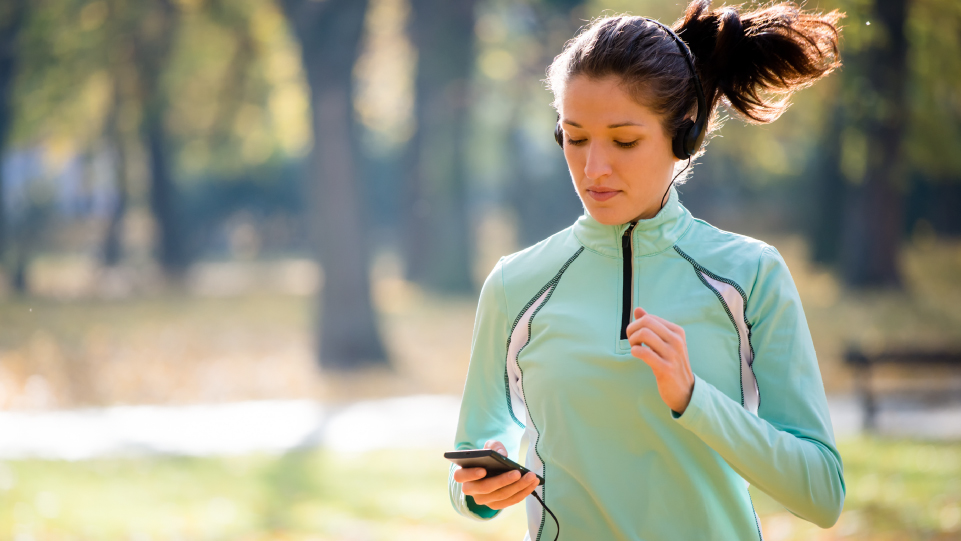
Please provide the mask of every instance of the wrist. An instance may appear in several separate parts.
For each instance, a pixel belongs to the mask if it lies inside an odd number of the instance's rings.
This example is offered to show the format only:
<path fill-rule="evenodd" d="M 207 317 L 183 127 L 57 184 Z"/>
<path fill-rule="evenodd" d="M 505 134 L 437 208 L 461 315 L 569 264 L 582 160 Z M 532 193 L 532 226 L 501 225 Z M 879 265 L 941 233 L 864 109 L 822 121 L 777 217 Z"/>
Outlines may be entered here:
<path fill-rule="evenodd" d="M 695 380 L 692 375 L 687 392 L 679 403 L 674 405 L 680 407 L 673 407 L 671 408 L 677 417 L 678 416 L 682 415 L 690 404 L 693 393 L 694 388 Z"/>

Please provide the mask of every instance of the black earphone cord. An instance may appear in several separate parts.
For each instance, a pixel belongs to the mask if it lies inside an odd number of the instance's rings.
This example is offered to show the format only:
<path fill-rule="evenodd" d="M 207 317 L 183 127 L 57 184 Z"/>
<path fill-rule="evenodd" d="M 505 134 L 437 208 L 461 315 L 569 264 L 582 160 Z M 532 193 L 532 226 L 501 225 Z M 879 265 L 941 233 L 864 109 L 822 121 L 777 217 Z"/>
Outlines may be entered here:
<path fill-rule="evenodd" d="M 670 188 L 673 184 L 677 177 L 685 171 L 691 164 L 691 159 L 689 156 L 688 162 L 682 170 L 675 175 L 668 187 L 665 191 L 664 196 L 662 196 L 662 201 L 660 209 L 664 207 L 665 201 L 664 200 L 667 195 Z"/>
<path fill-rule="evenodd" d="M 557 518 L 554 514 L 546 505 L 537 493 L 536 490 L 531 493 L 538 501 L 547 512 L 551 515 L 554 520 L 557 527 L 557 532 L 555 535 L 554 541 L 557 541 L 559 534 L 560 526 L 559 528 L 559 523 Z"/>

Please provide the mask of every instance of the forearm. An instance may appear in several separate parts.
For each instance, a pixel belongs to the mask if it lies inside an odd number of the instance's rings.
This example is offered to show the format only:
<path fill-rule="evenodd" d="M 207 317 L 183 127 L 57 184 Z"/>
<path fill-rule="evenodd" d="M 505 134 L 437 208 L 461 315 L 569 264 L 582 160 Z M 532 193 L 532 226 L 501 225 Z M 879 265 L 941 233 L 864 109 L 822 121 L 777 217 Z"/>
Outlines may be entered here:
<path fill-rule="evenodd" d="M 680 424 L 695 434 L 718 454 L 744 479 L 779 502 L 796 515 L 824 528 L 835 524 L 842 509 L 845 493 L 841 463 L 830 437 L 824 434 L 806 434 L 804 429 L 779 428 L 763 418 L 756 416 L 701 378 L 697 378 L 690 403 L 682 415 L 675 417 Z"/>

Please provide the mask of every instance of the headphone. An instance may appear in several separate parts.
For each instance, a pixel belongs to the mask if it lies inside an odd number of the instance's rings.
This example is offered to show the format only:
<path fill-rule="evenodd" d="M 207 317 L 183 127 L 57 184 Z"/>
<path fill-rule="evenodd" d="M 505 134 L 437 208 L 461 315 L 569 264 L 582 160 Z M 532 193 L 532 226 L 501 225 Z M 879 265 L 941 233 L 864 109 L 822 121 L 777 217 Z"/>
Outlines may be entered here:
<path fill-rule="evenodd" d="M 673 38 L 684 56 L 691 71 L 697 98 L 697 113 L 696 120 L 685 119 L 679 127 L 672 140 L 672 147 L 674 155 L 679 159 L 686 160 L 690 158 L 698 151 L 706 134 L 705 128 L 707 121 L 707 103 L 700 82 L 695 70 L 693 56 L 688 46 L 672 29 L 656 20 L 644 17 L 640 18 L 658 25 L 669 33 Z M 554 133 L 556 142 L 563 148 L 563 132 L 558 113 L 558 119 Z"/>

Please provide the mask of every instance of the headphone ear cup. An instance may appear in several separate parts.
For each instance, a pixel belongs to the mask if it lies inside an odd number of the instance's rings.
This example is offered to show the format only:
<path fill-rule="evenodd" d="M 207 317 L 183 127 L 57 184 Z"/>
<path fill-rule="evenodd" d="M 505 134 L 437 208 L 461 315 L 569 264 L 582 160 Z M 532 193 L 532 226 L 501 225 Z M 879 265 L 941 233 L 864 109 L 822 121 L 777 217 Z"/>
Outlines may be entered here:
<path fill-rule="evenodd" d="M 555 140 L 559 146 L 563 149 L 564 146 L 563 141 L 563 131 L 559 120 L 556 124 L 554 134 Z"/>
<path fill-rule="evenodd" d="M 689 151 L 689 155 L 696 154 L 701 146 L 704 136 L 704 124 L 692 124 L 691 128 L 687 131 L 686 148 Z"/>
<path fill-rule="evenodd" d="M 672 140 L 672 147 L 674 154 L 678 159 L 685 160 L 691 157 L 693 153 L 689 151 L 691 145 L 689 142 L 692 129 L 694 126 L 694 121 L 686 118 L 679 127 L 675 135 Z"/>

